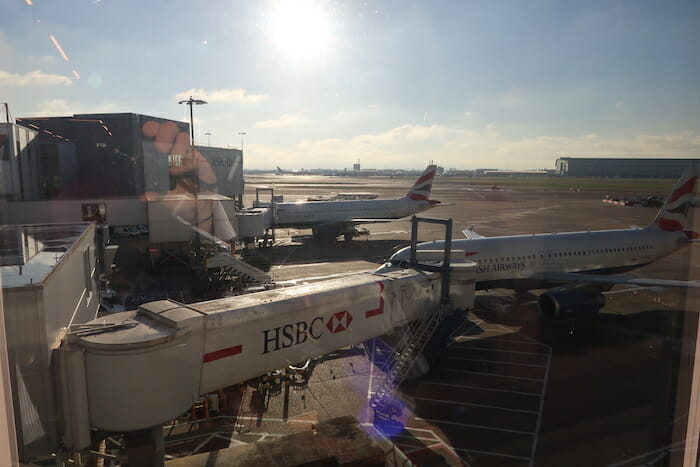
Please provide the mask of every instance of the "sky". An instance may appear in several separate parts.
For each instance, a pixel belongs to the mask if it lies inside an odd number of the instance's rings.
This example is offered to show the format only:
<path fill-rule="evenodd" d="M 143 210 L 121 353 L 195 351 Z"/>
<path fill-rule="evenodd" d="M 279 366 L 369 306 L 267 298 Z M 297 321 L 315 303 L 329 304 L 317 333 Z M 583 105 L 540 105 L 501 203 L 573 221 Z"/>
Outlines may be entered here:
<path fill-rule="evenodd" d="M 446 168 L 553 169 L 557 157 L 578 156 L 640 157 L 700 157 L 700 1 L 466 1 L 382 1 L 266 0 L 256 1 L 0 0 L 0 102 L 8 102 L 12 118 L 110 112 L 133 112 L 188 122 L 188 108 L 177 102 L 191 96 L 209 102 L 195 108 L 195 143 L 244 149 L 244 167 L 250 169 L 346 168 L 359 160 L 363 168 L 424 168 L 431 160 Z"/>

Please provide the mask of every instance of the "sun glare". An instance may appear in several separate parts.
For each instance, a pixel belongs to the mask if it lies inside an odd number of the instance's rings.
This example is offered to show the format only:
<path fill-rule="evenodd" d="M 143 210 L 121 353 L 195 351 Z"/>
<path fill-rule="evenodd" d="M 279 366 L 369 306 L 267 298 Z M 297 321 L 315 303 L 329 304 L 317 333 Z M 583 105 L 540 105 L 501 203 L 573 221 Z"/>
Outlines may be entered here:
<path fill-rule="evenodd" d="M 301 60 L 306 60 L 322 58 L 327 52 L 329 43 L 331 39 L 331 24 L 329 18 L 322 5 L 319 1 L 309 0 L 294 1 L 282 0 L 271 5 L 268 23 L 268 34 L 277 49 L 286 57 Z"/>

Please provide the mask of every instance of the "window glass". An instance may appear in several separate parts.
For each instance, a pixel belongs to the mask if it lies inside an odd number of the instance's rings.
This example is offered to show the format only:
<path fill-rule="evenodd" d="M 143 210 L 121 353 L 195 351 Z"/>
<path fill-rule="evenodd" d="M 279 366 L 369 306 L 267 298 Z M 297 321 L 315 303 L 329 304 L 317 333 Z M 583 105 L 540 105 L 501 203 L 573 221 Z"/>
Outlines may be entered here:
<path fill-rule="evenodd" d="M 305 439 L 318 447 L 345 443 L 400 464 L 431 465 L 695 465 L 698 453 L 698 281 L 700 277 L 697 173 L 700 154 L 700 6 L 693 0 L 670 2 L 426 2 L 290 0 L 188 2 L 182 0 L 57 2 L 20 0 L 3 2 L 0 17 L 0 315 L 0 465 L 147 465 L 220 449 L 284 452 L 300 463 L 324 463 L 334 452 L 309 460 Z M 281 449 L 253 449 L 249 443 L 274 442 L 290 435 Z M 442 267 L 448 234 L 451 239 L 451 267 Z M 315 441 L 340 432 L 340 443 Z"/>

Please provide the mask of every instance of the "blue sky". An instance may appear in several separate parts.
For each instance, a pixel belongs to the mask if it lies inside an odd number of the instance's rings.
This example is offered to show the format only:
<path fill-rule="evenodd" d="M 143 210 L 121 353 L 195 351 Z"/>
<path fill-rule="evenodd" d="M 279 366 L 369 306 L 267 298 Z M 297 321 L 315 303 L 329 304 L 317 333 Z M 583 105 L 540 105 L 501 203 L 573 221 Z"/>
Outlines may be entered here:
<path fill-rule="evenodd" d="M 530 1 L 441 1 L 389 1 L 335 2 L 315 0 L 242 2 L 217 0 L 208 2 L 111 0 L 0 0 L 0 101 L 9 103 L 13 117 L 59 115 L 92 112 L 134 112 L 187 121 L 186 108 L 176 103 L 191 94 L 210 103 L 196 109 L 197 143 L 206 143 L 209 131 L 213 145 L 240 147 L 239 131 L 245 130 L 246 168 L 343 168 L 360 159 L 364 168 L 421 168 L 431 160 L 446 167 L 466 168 L 487 167 L 522 169 L 553 167 L 556 157 L 576 155 L 699 157 L 700 149 L 700 4 L 696 1 Z M 65 59 L 51 39 L 52 35 L 64 51 Z"/>

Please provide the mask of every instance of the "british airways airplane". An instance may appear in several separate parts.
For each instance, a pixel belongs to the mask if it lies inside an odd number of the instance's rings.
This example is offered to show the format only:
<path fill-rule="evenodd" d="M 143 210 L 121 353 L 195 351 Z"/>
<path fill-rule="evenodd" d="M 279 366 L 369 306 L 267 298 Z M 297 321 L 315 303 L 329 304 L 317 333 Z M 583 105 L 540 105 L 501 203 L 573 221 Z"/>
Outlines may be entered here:
<path fill-rule="evenodd" d="M 312 228 L 314 236 L 331 236 L 344 235 L 345 240 L 351 240 L 355 233 L 355 226 L 361 224 L 383 222 L 387 222 L 405 217 L 431 208 L 442 203 L 429 199 L 431 189 L 436 169 L 436 165 L 429 165 L 405 196 L 397 199 L 348 200 L 328 201 L 303 201 L 292 203 L 276 203 L 273 224 L 273 228 Z"/>
<path fill-rule="evenodd" d="M 452 241 L 452 256 L 462 256 L 463 260 L 476 262 L 476 289 L 507 288 L 522 292 L 527 290 L 557 287 L 539 295 L 540 311 L 545 315 L 555 317 L 572 312 L 598 311 L 605 302 L 602 292 L 617 284 L 652 287 L 700 287 L 700 282 L 653 279 L 614 275 L 647 265 L 697 240 L 700 235 L 687 229 L 690 205 L 697 179 L 696 170 L 689 169 L 683 175 L 653 221 L 648 226 L 628 229 L 488 237 L 483 237 L 469 229 L 462 232 L 468 238 Z M 443 240 L 417 244 L 417 262 L 441 259 L 444 246 Z M 377 272 L 404 267 L 410 260 L 410 246 L 398 251 Z"/>

